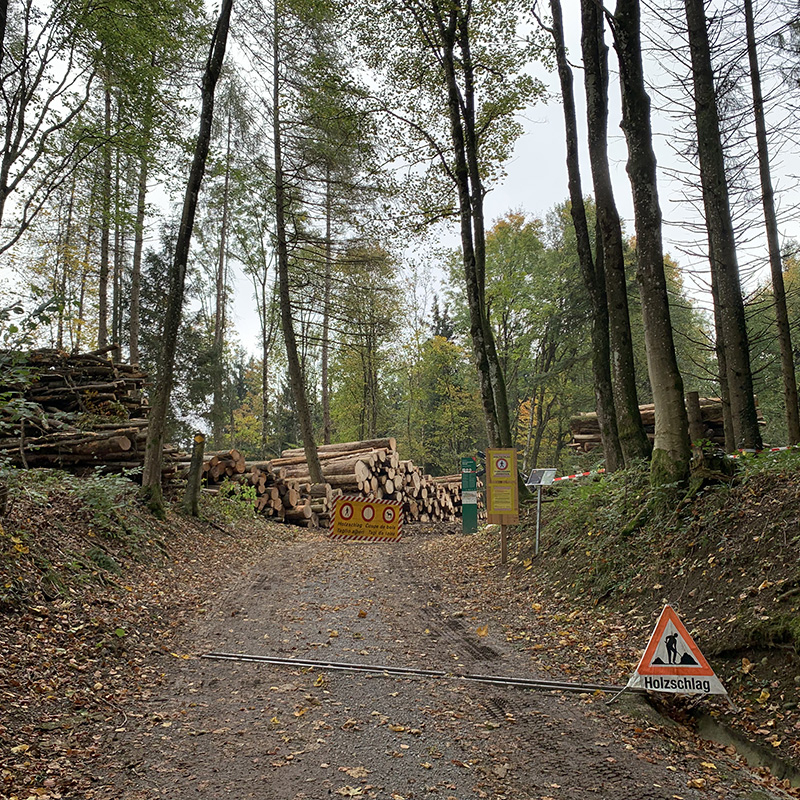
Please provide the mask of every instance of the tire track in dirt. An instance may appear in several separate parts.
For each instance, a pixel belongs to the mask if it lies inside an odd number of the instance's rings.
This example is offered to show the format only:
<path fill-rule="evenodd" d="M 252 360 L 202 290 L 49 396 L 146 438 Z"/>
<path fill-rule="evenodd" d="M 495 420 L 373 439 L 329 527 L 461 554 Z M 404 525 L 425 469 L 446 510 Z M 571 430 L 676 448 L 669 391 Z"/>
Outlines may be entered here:
<path fill-rule="evenodd" d="M 494 798 L 577 800 L 584 798 L 706 798 L 710 795 L 687 786 L 690 761 L 667 770 L 670 743 L 654 735 L 640 748 L 629 744 L 632 724 L 608 713 L 600 700 L 445 680 L 399 678 L 167 657 L 163 687 L 116 731 L 108 746 L 126 769 L 107 781 L 106 796 L 128 800 L 235 797 L 286 800 L 351 797 L 391 800 Z M 182 656 L 211 650 L 429 668 L 526 675 L 526 658 L 499 639 L 500 620 L 486 616 L 486 635 L 481 637 L 437 576 L 435 567 L 419 557 L 416 539 L 382 547 L 332 543 L 316 533 L 253 554 L 251 570 L 234 577 L 206 619 L 199 618 L 184 635 Z M 653 726 L 652 712 L 633 703 L 640 729 Z M 728 783 L 724 797 L 748 797 Z"/>

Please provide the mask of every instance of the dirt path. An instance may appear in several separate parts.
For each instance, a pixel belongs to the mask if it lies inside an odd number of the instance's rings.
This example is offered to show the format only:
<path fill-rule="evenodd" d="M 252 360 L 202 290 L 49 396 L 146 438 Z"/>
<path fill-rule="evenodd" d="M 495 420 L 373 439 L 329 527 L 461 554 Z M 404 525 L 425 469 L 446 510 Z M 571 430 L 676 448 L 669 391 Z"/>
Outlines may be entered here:
<path fill-rule="evenodd" d="M 130 800 L 227 797 L 293 800 L 339 797 L 412 799 L 521 798 L 577 800 L 584 798 L 772 798 L 736 760 L 719 749 L 713 759 L 637 699 L 609 709 L 601 697 L 532 692 L 445 679 L 398 678 L 201 659 L 198 654 L 217 651 L 533 677 L 531 654 L 508 643 L 502 633 L 502 608 L 487 607 L 478 619 L 445 574 L 420 551 L 420 537 L 409 537 L 398 545 L 335 544 L 311 531 L 259 555 L 184 633 L 178 657 L 164 657 L 164 683 L 114 733 L 106 748 L 117 767 L 97 796 Z"/>

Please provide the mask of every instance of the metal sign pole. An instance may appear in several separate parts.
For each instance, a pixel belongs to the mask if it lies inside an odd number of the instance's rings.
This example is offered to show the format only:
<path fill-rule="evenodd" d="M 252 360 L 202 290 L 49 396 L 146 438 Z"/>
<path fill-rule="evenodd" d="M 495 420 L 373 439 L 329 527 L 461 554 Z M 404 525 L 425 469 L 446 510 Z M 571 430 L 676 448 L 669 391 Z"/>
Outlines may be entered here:
<path fill-rule="evenodd" d="M 541 520 L 542 487 L 546 485 L 552 485 L 555 478 L 556 469 L 552 468 L 546 468 L 544 469 L 533 469 L 526 483 L 528 487 L 536 486 L 537 490 L 536 534 L 535 543 L 535 556 L 539 554 Z"/>
<path fill-rule="evenodd" d="M 542 492 L 542 486 L 540 483 L 537 487 L 537 506 L 536 529 L 535 551 L 535 555 L 539 555 L 540 533 L 541 514 Z"/>

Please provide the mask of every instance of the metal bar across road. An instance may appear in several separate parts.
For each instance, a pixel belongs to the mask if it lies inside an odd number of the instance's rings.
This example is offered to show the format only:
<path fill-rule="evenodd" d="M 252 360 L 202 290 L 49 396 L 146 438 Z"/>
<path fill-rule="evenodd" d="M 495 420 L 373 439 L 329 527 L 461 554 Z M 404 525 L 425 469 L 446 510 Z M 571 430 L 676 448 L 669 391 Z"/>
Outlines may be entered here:
<path fill-rule="evenodd" d="M 395 676 L 445 678 L 544 691 L 556 690 L 582 693 L 599 691 L 617 693 L 626 688 L 622 686 L 552 680 L 517 678 L 513 677 L 451 672 L 379 665 L 372 665 L 294 658 L 285 658 L 237 653 L 212 652 L 201 655 L 206 659 L 241 662 L 250 662 L 283 666 L 357 672 Z M 628 691 L 644 691 L 632 689 Z"/>

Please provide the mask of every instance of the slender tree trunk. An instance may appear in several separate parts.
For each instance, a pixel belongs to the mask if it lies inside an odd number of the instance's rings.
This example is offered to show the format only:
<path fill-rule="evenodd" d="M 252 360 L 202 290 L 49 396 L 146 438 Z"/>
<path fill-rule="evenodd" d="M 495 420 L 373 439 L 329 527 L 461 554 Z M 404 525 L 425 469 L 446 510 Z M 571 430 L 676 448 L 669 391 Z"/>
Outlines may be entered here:
<path fill-rule="evenodd" d="M 786 300 L 777 221 L 771 175 L 764 108 L 756 43 L 752 0 L 744 0 L 747 44 L 753 99 L 755 125 L 762 198 L 770 263 L 781 364 L 788 436 L 789 443 L 796 444 L 800 442 L 800 416 L 794 358 Z"/>
<path fill-rule="evenodd" d="M 454 160 L 453 170 L 458 196 L 462 251 L 470 321 L 473 356 L 477 369 L 488 442 L 493 446 L 510 446 L 512 442 L 504 377 L 498 358 L 484 300 L 485 280 L 485 245 L 483 211 L 483 188 L 477 161 L 477 143 L 474 114 L 474 85 L 468 35 L 468 19 L 455 4 L 444 16 L 437 8 L 441 56 L 448 96 L 448 112 Z M 457 68 L 461 73 L 465 88 L 463 98 L 456 75 Z M 455 55 L 456 42 L 460 50 L 459 57 Z"/>
<path fill-rule="evenodd" d="M 661 224 L 662 219 L 657 187 L 657 173 L 650 117 L 650 101 L 645 88 L 642 60 L 639 0 L 617 0 L 612 29 L 619 61 L 623 106 L 622 126 L 628 146 L 627 170 L 632 189 L 637 243 L 637 261 L 649 378 L 652 387 L 655 411 L 655 436 L 651 465 L 651 481 L 656 485 L 684 482 L 688 477 L 690 453 L 687 414 L 684 403 L 682 381 L 675 353 L 663 259 Z"/>
<path fill-rule="evenodd" d="M 163 333 L 160 363 L 150 414 L 142 483 L 143 492 L 154 512 L 163 516 L 163 500 L 161 490 L 161 473 L 167 416 L 174 374 L 174 362 L 181 317 L 187 265 L 196 209 L 210 143 L 215 91 L 225 54 L 233 0 L 223 0 L 211 44 L 202 84 L 202 104 L 199 130 L 190 174 L 186 189 L 171 273 L 170 289 Z"/>
<path fill-rule="evenodd" d="M 720 395 L 723 417 L 724 445 L 726 452 L 734 452 L 736 448 L 736 437 L 733 422 L 728 384 L 726 352 L 725 344 L 724 329 L 721 317 L 721 309 L 722 305 L 719 299 L 719 287 L 716 273 L 711 271 L 711 289 L 715 330 L 715 352 L 717 357 L 718 373 L 718 380 L 720 387 Z M 713 245 L 709 242 L 710 257 Z"/>
<path fill-rule="evenodd" d="M 112 167 L 111 140 L 111 92 L 107 86 L 104 93 L 104 128 L 105 142 L 103 148 L 101 242 L 99 277 L 98 289 L 99 293 L 98 322 L 98 348 L 104 348 L 108 342 L 108 282 L 110 266 L 111 187 Z"/>
<path fill-rule="evenodd" d="M 120 340 L 121 324 L 121 281 L 123 240 L 120 207 L 120 154 L 118 149 L 115 154 L 114 205 L 115 210 L 114 217 L 114 243 L 112 283 L 111 343 L 118 344 Z"/>
<path fill-rule="evenodd" d="M 331 437 L 331 423 L 328 367 L 329 369 L 329 329 L 332 269 L 332 197 L 330 168 L 326 166 L 326 189 L 325 210 L 326 220 L 325 243 L 325 263 L 322 330 L 321 359 L 321 395 L 323 419 L 323 444 L 329 444 Z"/>
<path fill-rule="evenodd" d="M 602 250 L 609 324 L 610 360 L 618 436 L 625 462 L 628 466 L 636 460 L 649 458 L 651 447 L 641 419 L 637 394 L 621 224 L 614 197 L 608 158 L 608 50 L 604 40 L 604 19 L 594 0 L 581 0 L 582 16 L 582 48 L 586 97 L 589 152 L 595 197 L 598 233 L 598 253 Z"/>
<path fill-rule="evenodd" d="M 289 279 L 289 262 L 287 232 L 285 217 L 287 200 L 283 169 L 281 114 L 279 43 L 280 39 L 278 2 L 274 3 L 273 37 L 273 136 L 276 226 L 275 233 L 276 238 L 280 313 L 288 365 L 289 377 L 298 417 L 309 474 L 315 483 L 323 483 L 322 471 L 317 451 L 303 373 L 298 355 L 297 343 L 293 326 Z"/>
<path fill-rule="evenodd" d="M 129 316 L 129 344 L 130 362 L 138 365 L 140 358 L 139 346 L 140 328 L 141 267 L 144 236 L 148 169 L 148 163 L 146 155 L 141 155 L 138 176 L 136 214 L 133 255 L 132 259 Z"/>
<path fill-rule="evenodd" d="M 713 72 L 706 23 L 704 0 L 684 0 L 691 56 L 699 163 L 712 275 L 716 274 L 721 325 L 723 329 L 729 395 L 737 447 L 761 449 L 761 437 L 757 419 L 749 354 L 749 346 L 739 274 L 715 92 Z"/>
<path fill-rule="evenodd" d="M 508 397 L 504 370 L 498 356 L 495 339 L 485 302 L 486 260 L 484 205 L 485 191 L 482 180 L 478 152 L 479 148 L 475 112 L 474 67 L 471 51 L 469 26 L 471 5 L 467 4 L 467 11 L 459 11 L 458 20 L 460 57 L 456 62 L 462 71 L 464 83 L 463 107 L 465 152 L 469 178 L 472 233 L 474 248 L 475 265 L 480 293 L 482 310 L 483 335 L 497 422 L 498 444 L 504 447 L 511 447 L 514 443 L 510 422 Z"/>
<path fill-rule="evenodd" d="M 602 251 L 598 251 L 598 258 L 594 260 L 582 192 L 579 162 L 577 120 L 574 97 L 572 71 L 569 65 L 565 48 L 560 0 L 550 0 L 553 23 L 552 30 L 561 89 L 565 123 L 569 197 L 581 272 L 590 299 L 591 313 L 592 369 L 597 413 L 607 470 L 612 472 L 622 467 L 624 462 L 618 434 L 611 375 L 609 339 L 609 322 L 603 265 Z"/>
<path fill-rule="evenodd" d="M 65 315 L 67 288 L 67 282 L 71 250 L 75 193 L 75 180 L 73 179 L 71 184 L 64 238 L 60 256 L 62 265 L 61 276 L 61 282 L 59 292 L 60 297 L 58 321 L 57 344 L 57 349 L 64 349 Z"/>
<path fill-rule="evenodd" d="M 77 320 L 73 348 L 74 352 L 79 352 L 82 342 L 83 324 L 86 292 L 87 272 L 87 267 L 91 252 L 91 245 L 94 229 L 90 226 L 87 231 L 83 262 L 84 266 L 81 273 L 81 277 L 79 297 L 77 312 Z M 91 220 L 93 208 L 90 202 L 90 212 L 89 217 Z"/>
<path fill-rule="evenodd" d="M 213 386 L 212 413 L 212 433 L 215 447 L 221 447 L 226 412 L 224 393 L 224 346 L 226 326 L 227 288 L 227 242 L 229 207 L 230 166 L 232 130 L 232 115 L 229 110 L 228 117 L 226 152 L 226 163 L 223 188 L 223 205 L 220 232 L 220 240 L 215 281 L 216 288 L 215 307 L 215 320 L 212 364 Z"/>

